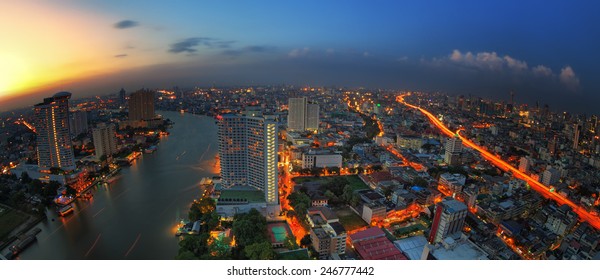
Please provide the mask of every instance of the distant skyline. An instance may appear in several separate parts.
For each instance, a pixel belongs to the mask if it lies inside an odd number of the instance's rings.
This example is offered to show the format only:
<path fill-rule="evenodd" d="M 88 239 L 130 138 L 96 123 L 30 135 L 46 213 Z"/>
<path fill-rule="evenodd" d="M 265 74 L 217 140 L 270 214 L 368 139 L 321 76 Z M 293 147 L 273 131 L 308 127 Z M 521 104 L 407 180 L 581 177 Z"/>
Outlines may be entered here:
<path fill-rule="evenodd" d="M 0 51 L 0 111 L 31 105 L 56 92 L 66 90 L 72 92 L 74 98 L 115 93 L 122 87 L 130 91 L 144 87 L 161 88 L 221 85 L 287 84 L 321 86 L 339 86 L 436 91 L 509 100 L 511 89 L 518 103 L 549 105 L 551 109 L 600 114 L 600 83 L 595 62 L 600 60 L 600 21 L 596 14 L 600 4 L 591 2 L 537 1 L 498 1 L 493 3 L 477 1 L 415 1 L 411 2 L 383 1 L 372 2 L 360 1 L 329 2 L 317 1 L 288 2 L 276 1 L 219 2 L 215 1 L 98 1 L 42 0 L 38 1 L 8 1 L 1 3 L 0 33 L 3 39 Z"/>

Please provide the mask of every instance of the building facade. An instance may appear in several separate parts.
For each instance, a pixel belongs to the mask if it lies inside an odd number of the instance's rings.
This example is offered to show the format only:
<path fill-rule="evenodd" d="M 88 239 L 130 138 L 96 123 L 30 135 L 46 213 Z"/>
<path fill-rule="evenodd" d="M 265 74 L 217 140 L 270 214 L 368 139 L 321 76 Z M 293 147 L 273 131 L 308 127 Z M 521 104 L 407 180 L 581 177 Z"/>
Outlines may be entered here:
<path fill-rule="evenodd" d="M 299 98 L 289 98 L 288 103 L 288 130 L 295 131 L 305 131 L 306 107 L 306 97 L 301 97 Z"/>
<path fill-rule="evenodd" d="M 310 103 L 306 105 L 306 110 L 305 129 L 307 130 L 314 131 L 318 131 L 319 127 L 319 105 L 317 104 L 312 104 Z"/>
<path fill-rule="evenodd" d="M 467 215 L 467 206 L 461 202 L 450 198 L 446 198 L 441 202 L 437 203 L 435 207 L 434 216 L 429 236 L 428 241 L 433 244 L 441 241 L 445 238 L 456 233 L 460 233 L 463 228 L 464 221 Z"/>
<path fill-rule="evenodd" d="M 35 125 L 37 136 L 37 146 L 38 166 L 41 168 L 59 168 L 65 170 L 71 170 L 75 169 L 74 155 L 71 143 L 71 139 L 69 123 L 69 100 L 72 94 L 68 92 L 59 92 L 52 97 L 44 99 L 44 102 L 34 105 L 35 115 Z"/>
<path fill-rule="evenodd" d="M 445 154 L 444 161 L 449 165 L 456 165 L 460 164 L 461 160 L 462 144 L 462 140 L 456 136 L 447 140 L 445 148 Z"/>
<path fill-rule="evenodd" d="M 293 131 L 303 131 L 308 130 L 313 131 L 317 131 L 319 127 L 319 105 L 312 103 L 307 103 L 306 97 L 302 97 L 298 98 L 289 98 L 288 103 L 288 130 Z"/>
<path fill-rule="evenodd" d="M 83 133 L 87 133 L 88 131 L 88 123 L 87 112 L 85 111 L 74 111 L 70 112 L 70 122 L 69 122 L 71 137 L 74 138 Z"/>
<path fill-rule="evenodd" d="M 277 143 L 277 123 L 275 119 L 269 116 L 237 115 L 223 115 L 218 125 L 219 151 L 222 182 L 225 188 L 237 187 L 250 187 L 263 191 L 265 200 L 268 205 L 279 205 L 278 194 Z"/>
<path fill-rule="evenodd" d="M 129 120 L 134 121 L 149 120 L 154 118 L 155 116 L 154 91 L 148 90 L 139 90 L 131 94 L 128 102 L 129 108 Z"/>
<path fill-rule="evenodd" d="M 116 153 L 117 153 L 117 149 L 115 133 L 115 124 L 110 124 L 100 123 L 97 127 L 93 129 L 93 141 L 95 149 L 95 154 L 97 159 L 99 159 L 103 156 L 109 157 Z"/>

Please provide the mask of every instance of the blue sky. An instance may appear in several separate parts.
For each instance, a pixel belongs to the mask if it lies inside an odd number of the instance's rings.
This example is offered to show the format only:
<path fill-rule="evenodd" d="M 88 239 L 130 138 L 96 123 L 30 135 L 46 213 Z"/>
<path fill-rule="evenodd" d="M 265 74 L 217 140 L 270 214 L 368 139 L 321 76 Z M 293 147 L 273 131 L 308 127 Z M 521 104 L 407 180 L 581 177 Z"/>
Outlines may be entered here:
<path fill-rule="evenodd" d="M 223 85 L 277 83 L 375 87 L 404 89 L 440 90 L 458 94 L 506 97 L 509 90 L 516 90 L 518 101 L 548 103 L 551 108 L 599 113 L 592 103 L 600 101 L 595 61 L 599 61 L 600 34 L 599 5 L 591 1 L 400 1 L 94 1 L 18 1 L 0 5 L 21 6 L 21 11 L 29 11 L 34 4 L 46 17 L 22 23 L 36 27 L 31 35 L 43 37 L 43 27 L 50 21 L 62 22 L 65 26 L 54 33 L 64 41 L 45 43 L 59 48 L 67 41 L 101 40 L 94 44 L 75 48 L 67 53 L 51 52 L 52 56 L 66 63 L 52 62 L 39 67 L 27 66 L 18 69 L 61 69 L 69 65 L 71 71 L 34 87 L 5 87 L 5 99 L 15 103 L 19 95 L 69 89 L 76 95 L 111 93 L 122 87 L 132 90 L 142 86 L 157 87 L 208 85 L 214 83 Z M 30 45 L 25 57 L 45 50 Z M 22 71 L 34 79 L 41 75 Z M 91 49 L 95 55 L 78 55 Z M 0 102 L 2 98 L 2 80 L 0 80 Z"/>

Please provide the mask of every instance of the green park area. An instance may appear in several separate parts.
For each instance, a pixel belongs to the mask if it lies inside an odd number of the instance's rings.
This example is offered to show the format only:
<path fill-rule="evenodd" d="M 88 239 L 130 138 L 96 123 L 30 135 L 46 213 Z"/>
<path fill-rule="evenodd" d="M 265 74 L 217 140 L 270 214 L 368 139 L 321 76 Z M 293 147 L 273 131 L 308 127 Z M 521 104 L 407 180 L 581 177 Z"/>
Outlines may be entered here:
<path fill-rule="evenodd" d="M 362 227 L 367 226 L 367 223 L 347 206 L 342 208 L 335 210 L 335 213 L 338 217 L 340 222 L 348 232 Z"/>
<path fill-rule="evenodd" d="M 297 184 L 300 184 L 310 182 L 317 182 L 321 184 L 326 184 L 332 182 L 337 178 L 345 178 L 350 186 L 352 187 L 353 191 L 370 188 L 356 175 L 349 175 L 347 176 L 328 176 L 322 177 L 324 176 L 318 177 L 297 177 L 292 180 Z"/>

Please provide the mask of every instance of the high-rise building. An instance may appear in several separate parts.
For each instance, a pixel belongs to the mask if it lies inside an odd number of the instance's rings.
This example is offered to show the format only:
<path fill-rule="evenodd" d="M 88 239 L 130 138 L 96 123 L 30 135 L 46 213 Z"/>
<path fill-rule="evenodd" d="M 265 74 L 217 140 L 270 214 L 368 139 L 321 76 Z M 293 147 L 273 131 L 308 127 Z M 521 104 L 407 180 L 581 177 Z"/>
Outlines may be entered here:
<path fill-rule="evenodd" d="M 58 92 L 53 97 L 45 98 L 43 102 L 35 105 L 35 125 L 37 136 L 37 144 L 38 166 L 41 168 L 60 168 L 64 170 L 71 170 L 75 169 L 74 153 L 72 148 L 69 127 L 69 100 L 72 94 L 68 92 Z"/>
<path fill-rule="evenodd" d="M 127 101 L 126 94 L 126 92 L 124 88 L 121 88 L 120 92 L 119 90 L 119 104 L 125 106 Z"/>
<path fill-rule="evenodd" d="M 224 187 L 229 188 L 237 186 L 244 187 L 250 187 L 264 191 L 265 202 L 269 205 L 279 205 L 278 188 L 277 121 L 271 116 L 262 116 L 249 112 L 243 115 L 231 114 L 223 115 L 218 125 L 219 151 L 222 182 Z"/>
<path fill-rule="evenodd" d="M 319 124 L 319 105 L 315 103 L 307 103 L 307 100 L 304 96 L 299 98 L 289 98 L 288 105 L 288 130 L 293 131 L 300 131 L 309 130 L 314 131 L 318 130 Z"/>
<path fill-rule="evenodd" d="M 305 131 L 306 107 L 306 97 L 301 97 L 299 98 L 289 98 L 288 105 L 288 130 L 295 131 Z"/>
<path fill-rule="evenodd" d="M 578 149 L 579 145 L 582 126 L 582 125 L 578 123 L 574 125 L 574 130 L 573 145 L 573 149 L 576 150 Z"/>
<path fill-rule="evenodd" d="M 556 153 L 557 143 L 558 145 L 558 140 L 556 135 L 555 134 L 553 138 L 549 140 L 548 145 L 548 150 L 551 155 L 554 155 Z"/>
<path fill-rule="evenodd" d="M 428 240 L 431 243 L 436 243 L 451 235 L 462 232 L 464 221 L 467 214 L 467 206 L 461 202 L 448 197 L 435 205 L 434 216 Z"/>
<path fill-rule="evenodd" d="M 306 130 L 317 131 L 319 127 L 319 104 L 310 103 L 306 105 L 306 115 L 305 128 Z"/>
<path fill-rule="evenodd" d="M 99 159 L 103 156 L 109 157 L 116 153 L 117 149 L 115 133 L 115 124 L 110 124 L 101 123 L 96 126 L 93 130 L 93 141 L 95 149 L 95 154 L 97 159 Z"/>
<path fill-rule="evenodd" d="M 143 89 L 135 92 L 130 95 L 129 103 L 129 120 L 132 121 L 149 120 L 155 117 L 154 91 Z"/>
<path fill-rule="evenodd" d="M 444 161 L 449 165 L 455 165 L 459 164 L 461 160 L 462 144 L 462 140 L 457 136 L 456 135 L 455 137 L 448 139 L 445 146 L 445 154 Z"/>
<path fill-rule="evenodd" d="M 74 111 L 70 112 L 70 122 L 69 122 L 71 137 L 74 138 L 83 133 L 87 133 L 88 131 L 88 122 L 87 113 L 88 112 L 79 110 L 80 111 Z"/>

